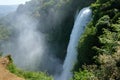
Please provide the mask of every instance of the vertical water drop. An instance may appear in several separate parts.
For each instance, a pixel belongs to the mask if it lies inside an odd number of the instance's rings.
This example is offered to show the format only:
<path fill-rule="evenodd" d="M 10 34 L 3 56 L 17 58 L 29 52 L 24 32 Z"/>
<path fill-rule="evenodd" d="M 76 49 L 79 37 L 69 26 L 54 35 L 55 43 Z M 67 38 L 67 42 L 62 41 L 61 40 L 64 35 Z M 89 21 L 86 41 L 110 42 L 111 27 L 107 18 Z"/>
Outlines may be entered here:
<path fill-rule="evenodd" d="M 75 61 L 76 63 L 77 53 L 77 47 L 79 39 L 81 36 L 81 35 L 84 31 L 85 27 L 87 24 L 91 19 L 92 12 L 90 8 L 88 6 L 87 8 L 83 8 L 79 13 L 75 21 L 75 23 L 73 27 L 72 34 L 71 32 L 70 38 L 69 45 L 68 45 L 66 58 L 63 65 L 63 71 L 59 79 L 60 80 L 69 80 L 72 76 L 72 72 L 71 71 L 73 68 Z"/>

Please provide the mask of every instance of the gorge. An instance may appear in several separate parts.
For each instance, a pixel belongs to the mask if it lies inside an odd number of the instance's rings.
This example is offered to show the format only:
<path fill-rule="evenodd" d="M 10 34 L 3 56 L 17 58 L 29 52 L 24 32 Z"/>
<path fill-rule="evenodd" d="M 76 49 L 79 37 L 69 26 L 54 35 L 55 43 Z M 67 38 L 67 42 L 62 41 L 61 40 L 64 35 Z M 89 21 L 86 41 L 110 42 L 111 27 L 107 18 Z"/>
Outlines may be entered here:
<path fill-rule="evenodd" d="M 7 68 L 10 72 L 15 74 L 20 77 L 24 78 L 27 80 L 44 80 L 42 79 L 49 80 L 71 80 L 69 79 L 76 80 L 112 80 L 110 79 L 116 80 L 120 80 L 120 51 L 119 53 L 120 45 L 120 10 L 119 8 L 120 4 L 120 0 L 85 0 L 87 1 L 81 0 L 75 0 L 77 1 L 71 0 L 32 0 L 18 6 L 17 10 L 7 15 L 0 17 L 0 56 L 9 55 L 11 63 L 9 64 Z"/>

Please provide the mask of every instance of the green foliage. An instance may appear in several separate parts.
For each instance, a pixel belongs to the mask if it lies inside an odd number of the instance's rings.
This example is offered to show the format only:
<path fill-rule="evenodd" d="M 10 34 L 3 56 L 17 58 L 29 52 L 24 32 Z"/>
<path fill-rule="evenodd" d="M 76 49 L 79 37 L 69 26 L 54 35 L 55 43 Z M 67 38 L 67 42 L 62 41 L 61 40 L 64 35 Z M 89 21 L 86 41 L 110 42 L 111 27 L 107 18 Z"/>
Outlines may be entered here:
<path fill-rule="evenodd" d="M 95 2 L 100 3 L 104 3 L 108 1 L 109 0 L 98 0 Z"/>
<path fill-rule="evenodd" d="M 16 67 L 13 63 L 12 61 L 8 66 L 9 67 L 7 67 L 10 72 L 15 74 L 20 77 L 24 78 L 26 80 L 53 80 L 51 76 L 46 75 L 46 73 L 40 72 L 36 72 L 24 71 L 17 68 Z"/>
<path fill-rule="evenodd" d="M 0 26 L 0 41 L 5 40 L 7 40 L 8 39 L 10 34 L 9 31 L 5 26 L 1 25 Z"/>
<path fill-rule="evenodd" d="M 120 56 L 119 58 L 120 54 L 119 51 L 115 53 L 110 55 L 108 54 L 98 54 L 100 55 L 96 56 L 96 60 L 98 64 L 99 62 L 99 65 L 88 65 L 86 66 L 85 64 L 84 69 L 90 71 L 88 72 L 92 72 L 95 76 L 96 78 L 97 76 L 98 80 L 112 80 L 110 79 L 115 80 L 119 80 L 120 78 Z M 120 48 L 119 46 L 117 50 Z"/>
<path fill-rule="evenodd" d="M 43 7 L 46 7 L 50 6 L 55 5 L 55 1 L 54 0 L 50 0 L 48 1 L 43 4 Z"/>
<path fill-rule="evenodd" d="M 103 46 L 98 49 L 97 48 L 98 53 L 102 53 L 111 54 L 115 52 L 116 47 L 118 44 L 117 43 L 118 37 L 117 33 L 109 31 L 110 30 L 104 29 L 103 31 L 103 35 L 101 35 L 98 37 L 101 44 L 103 45 L 105 46 Z"/>
<path fill-rule="evenodd" d="M 120 32 L 119 30 L 120 26 L 119 27 L 120 24 L 116 23 L 118 24 L 113 24 L 111 25 L 107 28 L 105 29 L 103 26 L 101 33 L 102 31 L 102 34 L 98 36 L 99 42 L 101 44 L 105 46 L 101 46 L 98 50 L 97 48 L 98 53 L 103 53 L 110 54 L 114 53 L 116 48 L 118 45 L 118 43 L 117 43 L 120 39 L 120 34 L 119 36 Z M 98 31 L 99 31 L 99 30 L 98 29 Z"/>
<path fill-rule="evenodd" d="M 76 80 L 82 80 L 79 76 L 86 74 L 87 74 L 91 73 L 94 77 L 95 78 L 91 80 L 119 80 L 120 80 L 120 12 L 120 8 L 117 7 L 120 6 L 120 0 L 97 0 L 96 2 L 91 5 L 91 7 L 93 10 L 93 20 L 91 23 L 91 25 L 87 26 L 85 33 L 82 35 L 85 36 L 81 38 L 78 47 L 78 61 L 74 69 L 78 71 L 74 73 L 74 79 L 76 76 Z M 93 28 L 95 29 L 90 31 L 91 28 Z M 82 71 L 79 71 L 80 68 L 82 68 Z M 88 56 L 92 56 L 90 58 L 86 57 Z M 91 79 L 85 79 L 85 80 L 89 80 Z M 90 36 L 92 33 L 93 36 Z M 94 60 L 92 63 L 91 60 Z M 82 65 L 83 65 L 85 66 L 83 68 Z M 83 80 L 85 77 L 86 76 L 81 76 L 84 77 Z M 90 55 L 93 54 L 95 55 Z M 83 64 L 87 64 L 85 65 Z"/>
<path fill-rule="evenodd" d="M 97 80 L 97 79 L 93 73 L 88 71 L 89 70 L 82 70 L 84 71 L 75 72 L 74 79 L 72 80 Z"/>
<path fill-rule="evenodd" d="M 101 17 L 98 21 L 95 27 L 98 29 L 96 29 L 97 31 L 96 32 L 98 33 L 96 33 L 99 37 L 99 35 L 103 34 L 103 28 L 108 28 L 110 25 L 110 19 L 108 15 L 104 15 L 106 16 Z"/>
<path fill-rule="evenodd" d="M 113 31 L 118 32 L 120 32 L 120 24 L 112 24 L 112 26 L 111 26 Z"/>
<path fill-rule="evenodd" d="M 6 26 L 0 24 L 0 55 L 1 57 L 3 53 L 2 52 L 1 48 L 1 44 L 6 41 L 8 41 L 8 40 L 10 37 L 10 32 Z"/>
<path fill-rule="evenodd" d="M 119 3 L 120 3 L 120 1 L 119 0 L 97 0 L 97 1 L 91 5 L 91 7 L 93 9 L 93 14 L 94 14 L 93 19 L 94 19 L 94 26 L 97 22 L 96 22 L 98 19 L 100 19 L 103 15 L 108 15 L 112 19 L 113 18 L 113 21 L 117 18 L 117 15 L 119 16 L 118 12 L 119 13 L 119 8 L 118 8 L 118 4 L 120 6 Z M 116 14 L 117 14 L 117 15 Z M 116 16 L 116 17 L 115 16 Z"/>

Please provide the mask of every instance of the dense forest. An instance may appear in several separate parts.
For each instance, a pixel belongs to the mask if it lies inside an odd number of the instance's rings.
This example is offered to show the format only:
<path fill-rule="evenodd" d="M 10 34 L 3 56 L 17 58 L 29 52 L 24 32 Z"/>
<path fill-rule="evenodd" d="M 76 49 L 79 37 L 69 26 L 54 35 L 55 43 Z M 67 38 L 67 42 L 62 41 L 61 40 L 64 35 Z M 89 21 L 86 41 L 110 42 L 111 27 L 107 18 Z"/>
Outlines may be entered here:
<path fill-rule="evenodd" d="M 93 11 L 93 19 L 88 25 L 82 37 L 79 42 L 78 47 L 78 61 L 75 66 L 74 70 L 78 71 L 74 73 L 74 80 L 119 80 L 120 78 L 119 72 L 120 64 L 119 66 L 120 60 L 120 58 L 119 53 L 120 55 L 119 48 L 120 44 L 119 43 L 120 35 L 119 37 L 120 17 L 120 1 L 118 0 L 97 0 L 96 2 L 91 4 L 91 8 Z"/>
<path fill-rule="evenodd" d="M 27 2 L 24 4 L 19 5 L 16 11 L 5 16 L 1 18 L 0 19 L 0 55 L 6 55 L 10 53 L 11 57 L 13 58 L 7 68 L 13 73 L 20 77 L 22 77 L 26 79 L 27 80 L 53 80 L 54 75 L 59 75 L 61 72 L 61 67 L 64 62 L 66 56 L 68 43 L 69 41 L 70 35 L 74 24 L 75 18 L 78 13 L 81 9 L 85 7 L 90 6 L 90 7 L 92 11 L 92 19 L 86 27 L 84 32 L 82 36 L 79 40 L 79 42 L 77 48 L 76 48 L 78 53 L 77 56 L 77 62 L 73 63 L 75 64 L 73 70 L 72 69 L 73 76 L 72 80 L 120 80 L 120 50 L 119 52 L 120 46 L 120 0 L 85 0 L 87 1 L 81 0 L 75 0 L 77 1 L 71 0 L 32 0 Z M 24 41 L 24 45 L 23 46 L 21 40 L 26 40 L 27 39 L 23 36 L 26 35 L 26 29 L 30 30 L 30 32 L 32 28 L 35 32 L 33 32 L 29 35 L 37 36 L 29 39 L 35 40 L 33 39 L 35 38 L 36 43 L 30 47 L 29 42 L 25 43 L 27 41 Z M 41 48 L 40 52 L 38 49 L 38 51 L 39 55 L 35 56 L 29 56 L 29 52 L 30 54 L 35 46 L 35 50 L 36 50 L 36 46 Z M 20 51 L 27 47 L 23 47 L 27 45 L 29 51 Z M 42 40 L 44 40 L 40 43 L 38 42 Z M 42 36 L 40 39 L 37 37 Z M 31 58 L 35 58 L 36 59 L 31 59 Z M 21 31 L 23 31 L 22 35 Z M 22 46 L 18 46 L 21 44 Z M 30 59 L 28 58 L 26 57 L 30 57 Z M 28 63 L 28 65 L 25 64 Z M 23 27 L 28 27 L 26 28 Z M 40 34 L 38 35 L 35 34 Z"/>

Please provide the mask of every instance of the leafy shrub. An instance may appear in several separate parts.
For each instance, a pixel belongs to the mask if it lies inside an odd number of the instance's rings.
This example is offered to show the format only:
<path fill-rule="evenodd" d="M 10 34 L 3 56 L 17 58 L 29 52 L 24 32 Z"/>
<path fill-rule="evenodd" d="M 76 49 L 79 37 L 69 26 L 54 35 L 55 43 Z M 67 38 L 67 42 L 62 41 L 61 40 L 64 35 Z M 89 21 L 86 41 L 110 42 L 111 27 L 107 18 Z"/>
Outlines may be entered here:
<path fill-rule="evenodd" d="M 89 70 L 82 70 L 84 71 L 75 72 L 74 79 L 72 80 L 98 80 L 93 73 L 88 71 Z"/>

